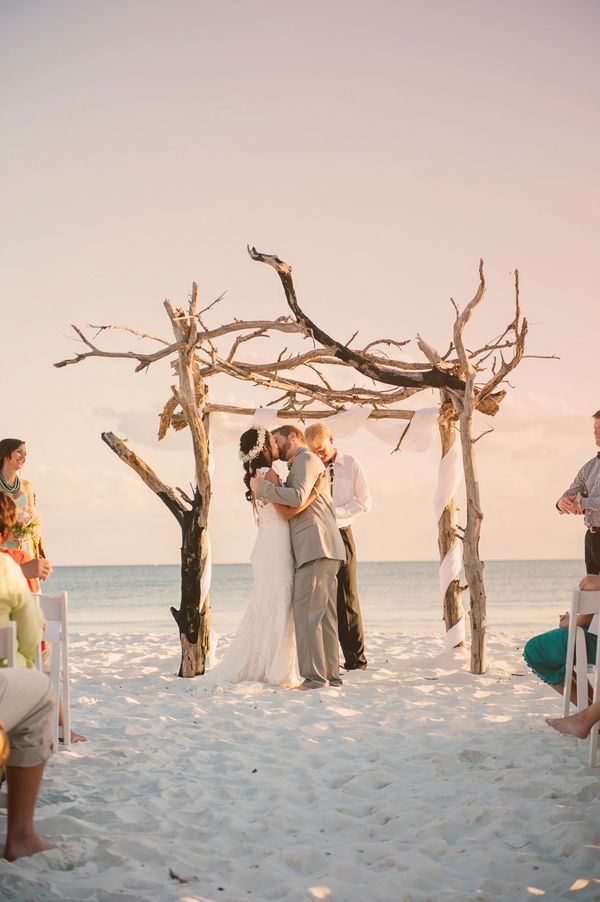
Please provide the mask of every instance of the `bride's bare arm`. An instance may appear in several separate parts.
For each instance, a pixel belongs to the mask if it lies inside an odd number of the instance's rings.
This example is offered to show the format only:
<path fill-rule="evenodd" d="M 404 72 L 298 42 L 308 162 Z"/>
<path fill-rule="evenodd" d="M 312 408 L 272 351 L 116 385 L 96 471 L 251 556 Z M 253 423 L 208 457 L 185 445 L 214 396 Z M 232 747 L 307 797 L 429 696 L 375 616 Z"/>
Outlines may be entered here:
<path fill-rule="evenodd" d="M 326 485 L 327 479 L 327 475 L 325 471 L 320 474 L 307 499 L 302 505 L 294 508 L 274 502 L 272 504 L 274 508 L 283 519 L 290 520 L 310 506 L 318 496 Z"/>

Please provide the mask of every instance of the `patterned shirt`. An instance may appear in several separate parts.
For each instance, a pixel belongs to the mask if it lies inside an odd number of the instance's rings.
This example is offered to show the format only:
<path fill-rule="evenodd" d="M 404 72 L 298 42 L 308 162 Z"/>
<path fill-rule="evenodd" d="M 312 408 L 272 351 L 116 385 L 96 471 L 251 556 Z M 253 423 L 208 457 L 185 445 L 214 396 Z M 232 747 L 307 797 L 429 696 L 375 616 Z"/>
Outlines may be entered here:
<path fill-rule="evenodd" d="M 597 454 L 581 468 L 570 487 L 565 491 L 561 497 L 582 493 L 581 504 L 584 511 L 584 521 L 587 526 L 600 527 L 600 458 Z"/>

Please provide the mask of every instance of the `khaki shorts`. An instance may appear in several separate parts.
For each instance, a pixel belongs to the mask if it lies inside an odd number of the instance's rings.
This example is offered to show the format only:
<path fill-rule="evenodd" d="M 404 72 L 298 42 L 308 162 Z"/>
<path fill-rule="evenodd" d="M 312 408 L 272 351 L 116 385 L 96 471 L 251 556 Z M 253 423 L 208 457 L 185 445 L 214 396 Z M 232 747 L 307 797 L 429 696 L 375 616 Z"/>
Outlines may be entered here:
<path fill-rule="evenodd" d="M 11 752 L 6 764 L 10 766 L 23 767 L 32 767 L 45 762 L 52 753 L 52 727 L 56 701 L 52 685 L 47 676 L 34 670 L 18 668 L 0 668 L 0 721 L 8 734 L 11 747 Z"/>

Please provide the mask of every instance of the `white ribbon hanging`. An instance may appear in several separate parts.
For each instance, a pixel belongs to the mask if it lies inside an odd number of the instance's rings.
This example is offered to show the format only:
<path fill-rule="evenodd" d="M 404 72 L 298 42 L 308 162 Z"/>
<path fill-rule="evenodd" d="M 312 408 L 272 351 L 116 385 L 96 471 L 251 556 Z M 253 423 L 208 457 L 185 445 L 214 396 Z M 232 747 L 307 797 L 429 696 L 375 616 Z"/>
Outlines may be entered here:
<path fill-rule="evenodd" d="M 421 452 L 429 449 L 432 445 L 435 438 L 438 411 L 438 407 L 422 408 L 414 412 L 413 416 L 409 421 L 385 419 L 379 420 L 365 420 L 365 427 L 373 436 L 386 443 L 395 447 L 402 437 L 400 450 L 410 452 Z"/>
<path fill-rule="evenodd" d="M 462 481 L 462 476 L 460 443 L 456 440 L 441 460 L 438 473 L 438 480 L 433 501 L 435 517 L 438 522 L 448 502 L 456 495 Z"/>
<path fill-rule="evenodd" d="M 437 487 L 434 496 L 434 511 L 437 522 L 440 518 L 444 510 L 459 489 L 462 481 L 461 455 L 459 441 L 455 440 L 440 462 Z M 456 539 L 440 565 L 439 580 L 441 597 L 443 602 L 447 590 L 452 581 L 459 578 L 462 567 L 462 549 L 460 540 Z M 449 630 L 444 635 L 444 651 L 449 651 L 460 642 L 465 640 L 465 620 L 464 616 Z"/>

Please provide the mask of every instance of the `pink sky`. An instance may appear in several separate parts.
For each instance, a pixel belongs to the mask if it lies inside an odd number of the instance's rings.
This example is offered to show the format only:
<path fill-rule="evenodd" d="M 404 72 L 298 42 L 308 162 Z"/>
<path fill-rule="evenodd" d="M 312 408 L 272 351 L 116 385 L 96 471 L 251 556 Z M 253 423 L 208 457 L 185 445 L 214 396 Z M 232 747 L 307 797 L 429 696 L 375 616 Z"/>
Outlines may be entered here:
<path fill-rule="evenodd" d="M 212 320 L 286 313 L 276 276 L 247 259 L 246 243 L 280 255 L 293 265 L 302 305 L 339 338 L 423 337 L 445 349 L 453 325 L 449 295 L 464 304 L 476 288 L 478 259 L 485 257 L 489 293 L 469 335 L 473 344 L 496 334 L 512 316 L 512 269 L 520 267 L 523 309 L 530 322 L 529 352 L 560 354 L 560 361 L 523 361 L 491 434 L 478 444 L 485 518 L 482 551 L 489 558 L 582 557 L 582 525 L 576 518 L 559 518 L 552 504 L 593 450 L 590 414 L 600 407 L 596 341 L 600 326 L 598 242 L 599 76 L 599 8 L 594 2 L 480 2 L 262 3 L 148 2 L 37 4 L 5 2 L 0 10 L 3 204 L 2 231 L 5 388 L 0 433 L 27 439 L 30 456 L 26 471 L 38 495 L 48 550 L 55 563 L 176 562 L 179 530 L 167 511 L 100 442 L 101 430 L 118 430 L 169 481 L 184 486 L 193 474 L 185 436 L 170 436 L 159 449 L 151 439 L 172 378 L 164 364 L 142 377 L 127 364 L 98 361 L 57 371 L 50 364 L 77 350 L 68 334 L 70 322 L 123 323 L 169 336 L 162 298 L 182 304 L 195 278 L 207 302 L 228 288 L 227 298 Z M 391 457 L 386 448 L 362 437 L 346 449 L 359 455 L 372 482 L 375 509 L 358 527 L 362 559 L 434 559 L 437 552 L 431 502 L 437 465 L 436 453 Z M 215 478 L 211 531 L 216 561 L 247 560 L 253 537 L 253 522 L 245 504 L 234 450 L 222 454 Z M 238 389 L 215 389 L 213 401 Z"/>

